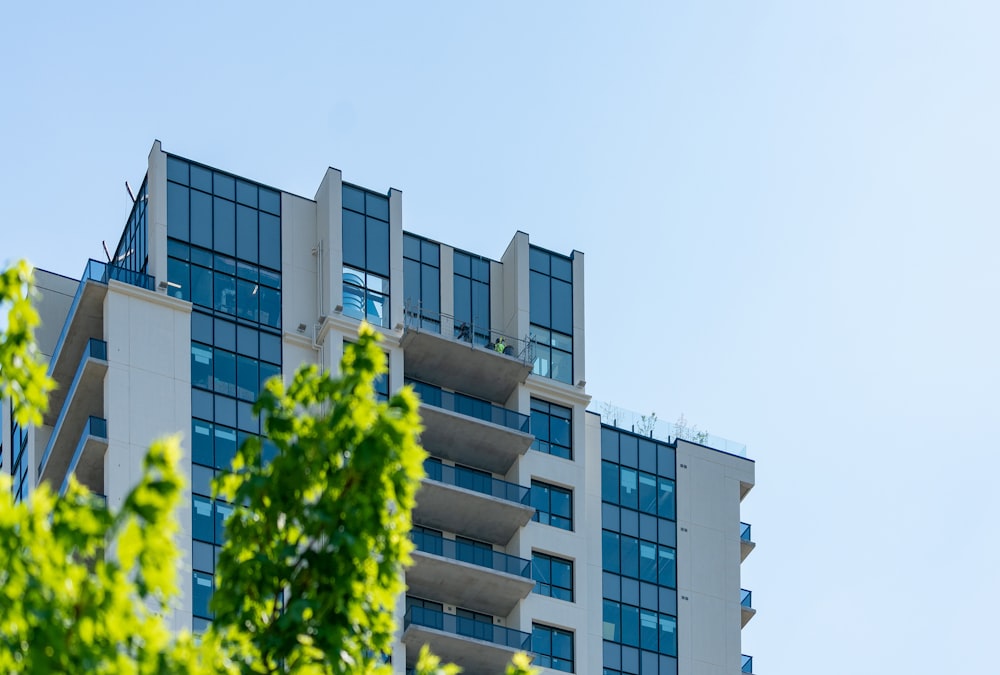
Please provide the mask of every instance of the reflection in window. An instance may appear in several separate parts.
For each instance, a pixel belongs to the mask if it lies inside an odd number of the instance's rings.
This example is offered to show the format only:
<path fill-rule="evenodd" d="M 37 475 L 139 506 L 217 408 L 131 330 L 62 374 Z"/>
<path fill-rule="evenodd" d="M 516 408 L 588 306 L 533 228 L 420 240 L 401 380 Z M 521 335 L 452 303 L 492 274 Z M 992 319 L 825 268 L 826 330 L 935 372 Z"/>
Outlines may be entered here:
<path fill-rule="evenodd" d="M 388 279 L 345 266 L 343 270 L 343 313 L 359 320 L 366 320 L 374 325 L 385 327 L 389 327 L 389 283 Z"/>

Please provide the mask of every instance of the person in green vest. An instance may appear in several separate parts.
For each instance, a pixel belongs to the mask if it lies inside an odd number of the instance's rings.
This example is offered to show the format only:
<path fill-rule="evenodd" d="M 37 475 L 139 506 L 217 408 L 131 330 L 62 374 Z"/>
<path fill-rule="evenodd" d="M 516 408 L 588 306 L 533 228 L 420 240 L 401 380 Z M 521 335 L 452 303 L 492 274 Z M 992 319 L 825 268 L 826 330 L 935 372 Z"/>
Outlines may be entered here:
<path fill-rule="evenodd" d="M 497 353 L 504 353 L 506 346 L 502 336 L 497 338 L 495 343 L 494 348 Z"/>

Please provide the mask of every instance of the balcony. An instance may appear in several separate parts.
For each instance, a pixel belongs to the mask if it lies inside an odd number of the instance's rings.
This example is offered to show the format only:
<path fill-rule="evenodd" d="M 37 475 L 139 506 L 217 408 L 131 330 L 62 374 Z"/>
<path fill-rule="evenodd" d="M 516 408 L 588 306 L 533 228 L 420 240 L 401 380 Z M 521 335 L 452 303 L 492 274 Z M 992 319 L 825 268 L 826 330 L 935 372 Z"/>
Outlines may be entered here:
<path fill-rule="evenodd" d="M 741 655 L 741 673 L 749 674 L 753 674 L 753 657 L 749 655 Z"/>
<path fill-rule="evenodd" d="M 457 329 L 454 317 L 437 313 L 426 313 L 418 308 L 408 308 L 406 312 L 406 327 L 400 343 L 404 350 L 404 371 L 406 376 L 496 402 L 505 402 L 518 385 L 525 382 L 533 367 L 533 341 L 500 334 L 483 327 L 460 324 Z M 505 347 L 501 352 L 495 347 L 497 338 L 502 338 Z"/>
<path fill-rule="evenodd" d="M 531 634 L 500 626 L 487 624 L 435 610 L 419 607 L 411 607 L 405 614 L 402 641 L 407 647 L 407 667 L 415 665 L 420 648 L 425 643 L 445 662 L 453 662 L 463 666 L 464 672 L 487 675 L 503 673 L 507 664 L 516 652 L 529 650 L 531 645 Z"/>
<path fill-rule="evenodd" d="M 425 427 L 420 442 L 433 455 L 494 473 L 505 474 L 520 455 L 525 453 L 534 439 L 529 430 L 530 418 L 526 415 L 463 394 L 443 390 L 427 383 L 407 380 L 422 400 L 420 412 Z"/>
<path fill-rule="evenodd" d="M 756 544 L 751 537 L 751 524 L 740 522 L 741 562 L 746 559 L 750 552 L 754 549 Z"/>
<path fill-rule="evenodd" d="M 752 606 L 752 595 L 751 591 L 745 589 L 741 589 L 740 603 L 741 609 L 741 627 L 745 627 L 747 623 L 751 620 L 756 613 L 756 611 Z"/>
<path fill-rule="evenodd" d="M 109 280 L 115 280 L 152 291 L 154 287 L 154 280 L 151 276 L 90 259 L 87 264 L 56 345 L 49 366 L 49 373 L 60 386 L 50 394 L 49 410 L 44 419 L 44 425 L 55 426 L 56 417 L 63 408 L 68 391 L 66 385 L 70 380 L 90 337 L 104 337 L 104 301 Z"/>
<path fill-rule="evenodd" d="M 104 490 L 104 458 L 108 446 L 107 421 L 101 418 L 90 416 L 80 438 L 60 488 L 60 494 L 64 494 L 68 486 L 70 476 L 75 474 L 79 482 L 105 501 Z"/>
<path fill-rule="evenodd" d="M 104 417 L 104 378 L 108 367 L 106 342 L 92 338 L 85 341 L 72 383 L 63 390 L 62 403 L 49 440 L 39 466 L 39 480 L 48 482 L 53 488 L 63 484 L 75 458 L 74 452 L 80 450 L 78 442 L 82 433 L 85 437 L 92 417 Z M 103 461 L 100 470 L 103 476 Z M 100 493 L 104 489 L 95 489 Z"/>
<path fill-rule="evenodd" d="M 419 524 L 505 546 L 518 530 L 529 522 L 534 511 L 530 504 L 530 489 L 459 467 L 429 461 L 424 463 L 427 475 L 417 495 L 417 505 L 413 513 L 413 521 Z"/>
<path fill-rule="evenodd" d="M 493 615 L 506 616 L 519 601 L 528 596 L 535 584 L 530 575 L 530 561 L 501 552 L 488 550 L 466 543 L 414 531 L 411 536 L 418 549 L 413 553 L 414 564 L 406 573 L 406 581 L 409 592 L 415 595 Z"/>

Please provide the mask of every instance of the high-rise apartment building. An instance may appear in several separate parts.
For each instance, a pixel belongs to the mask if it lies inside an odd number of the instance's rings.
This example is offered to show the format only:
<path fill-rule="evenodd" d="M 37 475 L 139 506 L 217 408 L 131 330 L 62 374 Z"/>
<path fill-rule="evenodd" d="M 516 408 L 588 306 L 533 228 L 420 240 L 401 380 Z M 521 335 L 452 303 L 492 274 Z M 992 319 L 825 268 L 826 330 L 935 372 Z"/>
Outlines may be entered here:
<path fill-rule="evenodd" d="M 364 319 L 382 331 L 389 370 L 378 386 L 380 397 L 409 383 L 422 398 L 423 444 L 431 456 L 414 515 L 415 564 L 407 573 L 408 594 L 398 607 L 399 639 L 391 655 L 396 673 L 404 674 L 424 642 L 471 673 L 497 673 L 518 649 L 534 653 L 536 666 L 574 673 L 726 675 L 752 671 L 741 649 L 741 628 L 752 615 L 748 592 L 741 590 L 740 563 L 753 547 L 748 526 L 740 522 L 740 502 L 754 484 L 754 467 L 743 447 L 593 402 L 586 389 L 583 253 L 546 251 L 520 231 L 496 260 L 404 231 L 401 192 L 379 193 L 345 182 L 338 170 L 328 169 L 313 199 L 297 196 L 164 152 L 156 141 L 135 204 L 111 262 L 88 261 L 79 280 L 39 271 L 41 346 L 59 386 L 42 427 L 19 429 L 4 401 L 0 464 L 15 477 L 16 499 L 42 480 L 59 489 L 71 474 L 115 506 L 138 477 L 144 450 L 155 437 L 181 430 L 190 490 L 181 509 L 179 543 L 185 553 L 181 595 L 171 618 L 175 626 L 202 629 L 209 623 L 214 566 L 230 505 L 211 500 L 210 481 L 231 459 L 242 439 L 261 431 L 250 410 L 264 380 L 310 362 L 336 371 L 343 349 Z"/>

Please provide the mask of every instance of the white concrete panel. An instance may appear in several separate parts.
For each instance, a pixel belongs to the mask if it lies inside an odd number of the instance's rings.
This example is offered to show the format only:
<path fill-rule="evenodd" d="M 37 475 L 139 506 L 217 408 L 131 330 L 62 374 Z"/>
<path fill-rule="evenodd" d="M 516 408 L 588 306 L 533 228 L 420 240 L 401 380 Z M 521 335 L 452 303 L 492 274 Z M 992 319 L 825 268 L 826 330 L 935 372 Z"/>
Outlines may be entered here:
<path fill-rule="evenodd" d="M 318 281 L 317 271 L 320 260 L 320 251 L 317 238 L 317 203 L 288 193 L 282 193 L 281 218 L 282 256 L 282 324 L 286 331 L 295 331 L 300 324 L 306 325 L 305 334 L 311 337 L 318 317 L 322 313 L 319 297 L 321 285 Z"/>
<path fill-rule="evenodd" d="M 147 183 L 148 202 L 147 207 L 147 233 L 148 257 L 147 272 L 159 282 L 167 280 L 167 176 L 166 165 L 167 155 L 162 151 L 160 142 L 155 140 L 148 156 Z"/>

